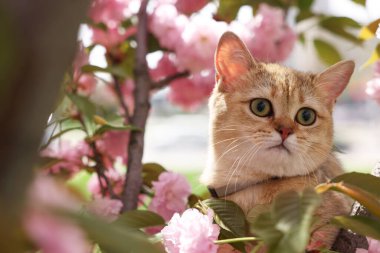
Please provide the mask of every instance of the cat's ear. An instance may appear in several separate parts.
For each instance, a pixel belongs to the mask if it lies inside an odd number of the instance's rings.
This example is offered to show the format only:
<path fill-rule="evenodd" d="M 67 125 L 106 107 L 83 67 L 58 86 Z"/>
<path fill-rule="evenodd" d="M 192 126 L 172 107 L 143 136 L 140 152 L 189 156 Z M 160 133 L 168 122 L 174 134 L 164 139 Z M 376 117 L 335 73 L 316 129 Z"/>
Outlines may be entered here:
<path fill-rule="evenodd" d="M 355 65 L 353 61 L 349 60 L 347 61 L 342 61 L 335 64 L 327 69 L 321 73 L 317 75 L 316 80 L 316 87 L 322 90 L 329 103 L 333 103 L 336 99 L 343 91 L 347 85 L 354 70 Z"/>
<path fill-rule="evenodd" d="M 223 90 L 228 90 L 229 86 L 235 79 L 244 74 L 251 68 L 256 64 L 256 62 L 251 55 L 248 50 L 244 43 L 240 40 L 238 36 L 231 32 L 225 32 L 221 37 L 218 44 L 215 56 L 216 78 L 217 83 L 219 83 L 224 86 Z"/>

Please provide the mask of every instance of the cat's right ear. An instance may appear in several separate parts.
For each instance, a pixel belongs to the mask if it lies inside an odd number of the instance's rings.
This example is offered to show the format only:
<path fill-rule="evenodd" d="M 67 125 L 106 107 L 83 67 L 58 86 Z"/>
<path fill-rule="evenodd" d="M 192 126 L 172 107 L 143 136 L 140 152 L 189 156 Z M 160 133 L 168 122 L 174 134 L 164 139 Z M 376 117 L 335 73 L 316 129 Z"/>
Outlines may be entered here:
<path fill-rule="evenodd" d="M 215 56 L 216 77 L 216 81 L 219 85 L 221 90 L 224 91 L 233 90 L 231 84 L 235 79 L 249 71 L 256 63 L 244 43 L 240 40 L 238 36 L 231 32 L 225 32 L 221 37 L 219 41 Z"/>

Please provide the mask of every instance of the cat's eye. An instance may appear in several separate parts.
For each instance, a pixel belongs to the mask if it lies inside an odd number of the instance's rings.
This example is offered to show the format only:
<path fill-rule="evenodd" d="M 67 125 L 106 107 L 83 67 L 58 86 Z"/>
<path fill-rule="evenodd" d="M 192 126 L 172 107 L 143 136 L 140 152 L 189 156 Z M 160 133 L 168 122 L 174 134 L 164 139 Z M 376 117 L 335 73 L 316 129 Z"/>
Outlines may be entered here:
<path fill-rule="evenodd" d="M 260 98 L 256 98 L 251 101 L 250 106 L 251 111 L 256 115 L 260 117 L 264 117 L 271 116 L 273 113 L 271 103 L 266 99 Z"/>
<path fill-rule="evenodd" d="M 296 117 L 296 121 L 300 124 L 305 126 L 309 126 L 313 124 L 316 120 L 316 114 L 314 110 L 310 108 L 304 107 L 306 108 L 301 108 L 297 113 Z"/>

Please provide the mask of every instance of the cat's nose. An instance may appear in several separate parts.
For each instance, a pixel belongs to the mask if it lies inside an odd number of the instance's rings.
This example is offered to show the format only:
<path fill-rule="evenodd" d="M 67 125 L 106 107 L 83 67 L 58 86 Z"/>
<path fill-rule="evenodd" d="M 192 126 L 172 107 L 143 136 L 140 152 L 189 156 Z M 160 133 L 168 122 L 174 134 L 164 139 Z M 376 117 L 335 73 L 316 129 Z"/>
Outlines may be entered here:
<path fill-rule="evenodd" d="M 288 127 L 280 127 L 276 129 L 278 133 L 279 132 L 280 133 L 283 143 L 289 135 L 293 133 L 293 129 Z"/>

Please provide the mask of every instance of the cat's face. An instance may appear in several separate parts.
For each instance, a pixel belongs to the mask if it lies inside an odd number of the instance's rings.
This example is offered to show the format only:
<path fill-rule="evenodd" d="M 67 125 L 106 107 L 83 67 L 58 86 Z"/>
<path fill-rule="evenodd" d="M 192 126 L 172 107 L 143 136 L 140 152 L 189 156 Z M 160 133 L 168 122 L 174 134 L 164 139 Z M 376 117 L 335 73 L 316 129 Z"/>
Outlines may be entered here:
<path fill-rule="evenodd" d="M 221 38 L 216 55 L 217 85 L 210 100 L 210 106 L 212 122 L 211 137 L 214 153 L 214 163 L 229 164 L 230 170 L 239 170 L 239 173 L 249 173 L 253 170 L 275 176 L 291 176 L 308 174 L 320 166 L 331 152 L 333 135 L 332 109 L 336 98 L 344 89 L 352 73 L 354 66 L 352 62 L 345 62 L 335 65 L 319 75 L 303 73 L 274 64 L 266 64 L 255 61 L 246 49 L 243 43 L 232 33 L 227 33 Z"/>

